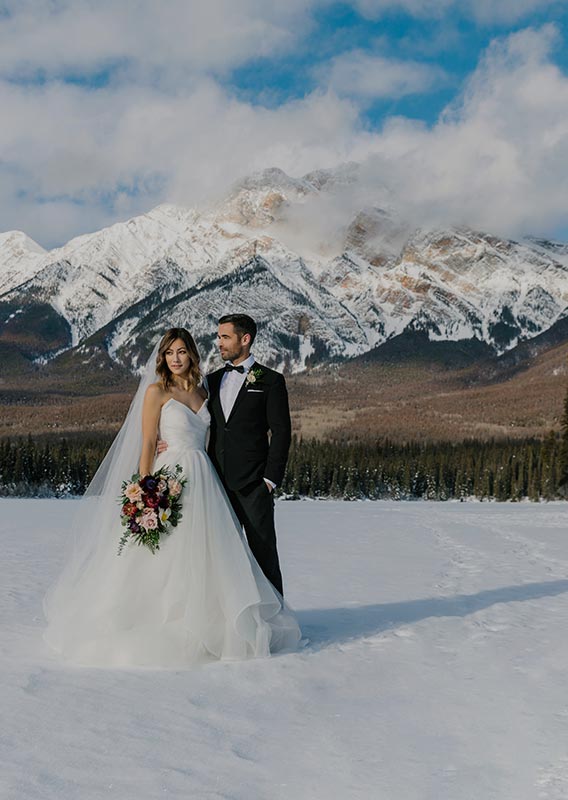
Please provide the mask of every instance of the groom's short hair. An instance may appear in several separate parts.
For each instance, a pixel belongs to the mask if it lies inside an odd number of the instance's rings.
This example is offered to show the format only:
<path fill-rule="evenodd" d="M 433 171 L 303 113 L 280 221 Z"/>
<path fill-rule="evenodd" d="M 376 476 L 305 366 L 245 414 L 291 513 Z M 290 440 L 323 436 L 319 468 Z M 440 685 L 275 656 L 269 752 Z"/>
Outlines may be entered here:
<path fill-rule="evenodd" d="M 245 334 L 249 334 L 251 338 L 251 346 L 254 341 L 257 331 L 257 326 L 254 320 L 249 316 L 245 314 L 229 314 L 219 318 L 219 325 L 229 323 L 233 324 L 236 333 L 241 337 Z"/>

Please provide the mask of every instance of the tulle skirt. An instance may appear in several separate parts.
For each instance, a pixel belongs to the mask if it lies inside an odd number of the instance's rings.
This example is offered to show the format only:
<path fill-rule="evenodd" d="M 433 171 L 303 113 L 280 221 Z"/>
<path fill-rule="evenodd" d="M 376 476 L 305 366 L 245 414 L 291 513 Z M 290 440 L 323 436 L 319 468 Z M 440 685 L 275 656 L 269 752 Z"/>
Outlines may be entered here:
<path fill-rule="evenodd" d="M 107 667 L 145 667 L 180 668 L 209 661 L 266 657 L 272 652 L 296 650 L 302 635 L 293 614 L 266 578 L 254 558 L 217 475 L 205 451 L 171 448 L 158 459 L 155 468 L 180 464 L 188 481 L 182 496 L 182 520 L 162 541 L 156 554 L 131 542 L 117 555 L 120 534 L 119 507 L 115 501 L 111 519 L 109 507 L 105 506 L 98 522 L 109 526 L 109 535 L 104 546 L 89 554 L 86 563 L 69 565 L 47 596 L 44 605 L 48 623 L 45 640 L 67 660 L 80 665 Z M 82 501 L 91 524 L 99 511 L 96 498 Z"/>

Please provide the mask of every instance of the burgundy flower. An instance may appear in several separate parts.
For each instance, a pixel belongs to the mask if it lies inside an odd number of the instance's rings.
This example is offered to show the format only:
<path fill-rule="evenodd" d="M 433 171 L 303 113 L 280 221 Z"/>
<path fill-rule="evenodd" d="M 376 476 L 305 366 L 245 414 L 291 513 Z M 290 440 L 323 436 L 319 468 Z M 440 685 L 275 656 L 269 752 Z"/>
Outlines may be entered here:
<path fill-rule="evenodd" d="M 157 541 L 162 533 L 168 533 L 170 526 L 174 528 L 179 518 L 182 492 L 187 480 L 182 476 L 182 468 L 177 464 L 174 470 L 164 468 L 155 474 L 142 477 L 138 474 L 133 475 L 129 481 L 124 481 L 122 485 L 122 497 L 120 502 L 123 530 L 118 551 L 120 555 L 130 536 L 138 543 L 146 546 L 154 553 L 159 549 Z"/>
<path fill-rule="evenodd" d="M 124 515 L 130 517 L 134 517 L 138 510 L 136 504 L 132 503 L 127 503 L 123 505 L 122 511 Z"/>

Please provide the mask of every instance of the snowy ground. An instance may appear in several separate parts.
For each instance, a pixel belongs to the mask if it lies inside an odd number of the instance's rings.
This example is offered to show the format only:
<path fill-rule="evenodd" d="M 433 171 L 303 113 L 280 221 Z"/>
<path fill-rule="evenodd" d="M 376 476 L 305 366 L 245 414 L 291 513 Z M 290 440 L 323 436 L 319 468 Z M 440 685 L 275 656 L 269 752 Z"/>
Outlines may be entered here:
<path fill-rule="evenodd" d="M 99 800 L 152 800 L 159 798 L 254 800 L 564 800 L 568 797 L 568 505 L 298 502 L 278 504 L 280 546 L 289 596 L 312 643 L 303 652 L 255 662 L 220 664 L 183 672 L 84 670 L 61 666 L 42 644 L 41 596 L 61 563 L 63 541 L 58 529 L 74 501 L 2 500 L 0 504 L 1 580 L 0 639 L 0 797 L 4 800 Z"/>

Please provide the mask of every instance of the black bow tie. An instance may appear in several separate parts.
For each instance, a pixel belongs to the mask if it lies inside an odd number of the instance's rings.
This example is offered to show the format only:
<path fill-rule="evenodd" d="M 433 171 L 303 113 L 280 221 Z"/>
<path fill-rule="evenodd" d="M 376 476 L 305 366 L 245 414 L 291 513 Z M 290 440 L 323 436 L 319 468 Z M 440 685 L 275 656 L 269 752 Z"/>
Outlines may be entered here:
<path fill-rule="evenodd" d="M 245 369 L 242 365 L 240 365 L 236 366 L 230 363 L 226 363 L 224 368 L 226 372 L 236 371 L 242 374 L 244 373 Z"/>

